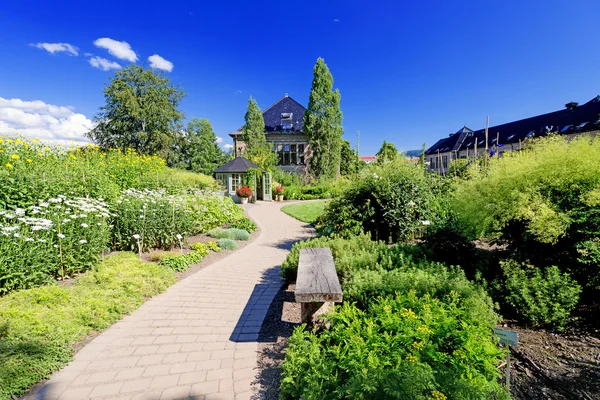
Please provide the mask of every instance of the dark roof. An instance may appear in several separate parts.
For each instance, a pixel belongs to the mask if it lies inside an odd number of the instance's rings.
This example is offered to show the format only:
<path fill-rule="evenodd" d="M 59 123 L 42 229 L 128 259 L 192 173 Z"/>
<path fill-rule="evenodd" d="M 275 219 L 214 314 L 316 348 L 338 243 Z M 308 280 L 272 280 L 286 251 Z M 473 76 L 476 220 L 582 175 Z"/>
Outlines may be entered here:
<path fill-rule="evenodd" d="M 239 156 L 220 167 L 215 170 L 214 173 L 241 173 L 246 172 L 250 169 L 256 168 L 261 169 L 259 166 L 253 163 L 247 159 L 243 157 Z"/>
<path fill-rule="evenodd" d="M 265 133 L 293 133 L 297 134 L 302 133 L 303 118 L 306 108 L 295 100 L 290 97 L 287 93 L 286 95 L 268 108 L 263 113 L 263 117 L 265 125 Z M 282 114 L 291 114 L 291 129 L 284 131 L 282 125 Z M 241 134 L 242 127 L 235 132 L 234 132 L 229 135 L 234 135 Z"/>
<path fill-rule="evenodd" d="M 498 138 L 500 144 L 517 143 L 533 136 L 546 136 L 549 132 L 574 133 L 600 129 L 600 96 L 599 96 L 582 105 L 571 109 L 567 108 L 557 111 L 495 126 L 488 127 L 488 146 L 494 146 Z M 478 141 L 478 148 L 485 148 L 485 129 L 471 131 L 465 127 L 458 132 L 438 141 L 425 152 L 429 155 L 439 152 L 457 151 L 469 149 L 474 149 L 474 142 Z M 563 131 L 566 126 L 567 130 Z"/>

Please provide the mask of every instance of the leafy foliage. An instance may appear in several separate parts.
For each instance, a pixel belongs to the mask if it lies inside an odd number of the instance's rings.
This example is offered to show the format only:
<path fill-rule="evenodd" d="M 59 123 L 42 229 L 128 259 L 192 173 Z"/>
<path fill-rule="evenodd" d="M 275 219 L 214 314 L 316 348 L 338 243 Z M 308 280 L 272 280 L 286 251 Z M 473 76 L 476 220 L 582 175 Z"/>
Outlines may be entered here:
<path fill-rule="evenodd" d="M 218 144 L 217 139 L 210 122 L 204 118 L 200 119 L 194 118 L 188 122 L 183 148 L 179 150 L 185 156 L 184 163 L 185 167 L 195 172 L 208 175 L 212 175 L 213 171 L 224 163 L 227 160 L 225 154 Z"/>
<path fill-rule="evenodd" d="M 508 399 L 507 395 L 497 382 L 499 372 L 496 367 L 501 355 L 495 344 L 488 321 L 481 320 L 461 307 L 460 301 L 452 293 L 442 301 L 431 296 L 419 296 L 413 291 L 375 300 L 365 312 L 347 302 L 328 317 L 332 326 L 318 335 L 297 328 L 289 341 L 281 387 L 281 399 L 409 399 L 449 398 L 454 399 Z"/>
<path fill-rule="evenodd" d="M 249 232 L 253 232 L 257 230 L 258 230 L 258 228 L 254 222 L 250 219 L 246 217 L 244 217 L 239 220 L 229 225 L 230 228 L 240 229 Z"/>
<path fill-rule="evenodd" d="M 543 272 L 537 268 L 524 266 L 514 261 L 506 261 L 501 263 L 505 279 L 504 283 L 507 293 L 506 301 L 521 315 L 529 322 L 536 326 L 546 326 L 562 330 L 567 322 L 571 311 L 578 302 L 581 288 L 567 273 L 563 273 L 555 266 L 548 267 Z"/>
<path fill-rule="evenodd" d="M 239 229 L 234 228 L 226 229 L 220 228 L 216 228 L 208 232 L 210 237 L 219 238 L 223 238 L 237 240 L 250 240 L 250 235 L 247 231 Z"/>
<path fill-rule="evenodd" d="M 245 124 L 242 130 L 242 138 L 246 146 L 242 154 L 248 159 L 266 170 L 270 170 L 274 167 L 276 159 L 275 153 L 273 153 L 271 145 L 267 142 L 264 134 L 265 128 L 263 114 L 255 99 L 249 97 L 248 106 L 245 116 Z"/>
<path fill-rule="evenodd" d="M 342 176 L 350 176 L 354 175 L 358 173 L 362 167 L 360 162 L 359 157 L 355 150 L 352 149 L 349 141 L 343 139 L 341 150 L 341 157 L 340 172 Z"/>
<path fill-rule="evenodd" d="M 217 242 L 219 247 L 222 249 L 229 250 L 234 250 L 238 248 L 238 247 L 235 241 L 231 239 L 226 238 L 222 238 Z"/>
<path fill-rule="evenodd" d="M 141 305 L 146 298 L 162 292 L 176 281 L 173 272 L 162 266 L 140 261 L 136 255 L 129 253 L 121 253 L 109 257 L 94 270 L 76 280 L 75 284 L 69 287 L 53 285 L 13 292 L 0 298 L 0 319 L 4 324 L 4 332 L 0 340 L 0 399 L 5 400 L 21 395 L 34 384 L 67 364 L 74 355 L 73 345 L 95 330 L 104 329 Z"/>
<path fill-rule="evenodd" d="M 386 141 L 384 141 L 381 148 L 376 154 L 377 159 L 377 163 L 382 164 L 390 163 L 397 161 L 400 157 L 399 153 L 397 149 L 394 144 Z"/>
<path fill-rule="evenodd" d="M 303 130 L 307 136 L 312 153 L 308 166 L 309 173 L 318 180 L 336 178 L 340 172 L 342 141 L 343 130 L 342 125 L 342 113 L 340 109 L 340 101 L 341 97 L 338 88 L 333 92 L 333 78 L 327 66 L 322 58 L 318 58 L 314 68 L 312 85 L 308 105 L 304 115 L 303 124 Z"/>
<path fill-rule="evenodd" d="M 323 232 L 347 237 L 368 231 L 374 239 L 397 241 L 409 239 L 421 234 L 424 221 L 436 222 L 442 212 L 437 194 L 439 190 L 435 178 L 426 176 L 423 170 L 414 167 L 406 162 L 401 160 L 383 165 L 375 165 L 363 170 L 354 183 L 345 190 L 340 197 L 331 201 L 319 222 L 323 227 Z"/>
<path fill-rule="evenodd" d="M 570 272 L 583 287 L 600 287 L 600 263 L 596 243 L 600 228 L 600 203 L 597 199 L 600 192 L 600 138 L 583 136 L 567 141 L 558 135 L 539 139 L 522 151 L 489 160 L 486 169 L 477 164 L 470 167 L 467 174 L 468 179 L 456 181 L 451 205 L 463 234 L 470 239 L 481 237 L 497 238 L 504 242 L 517 261 L 528 262 L 541 268 L 557 265 L 562 271 Z"/>
<path fill-rule="evenodd" d="M 135 64 L 131 64 L 115 73 L 105 88 L 104 93 L 106 104 L 100 108 L 100 113 L 94 118 L 98 125 L 88 133 L 88 137 L 104 149 L 117 148 L 124 150 L 131 147 L 141 154 L 168 156 L 177 138 L 180 122 L 183 118 L 183 113 L 178 109 L 179 103 L 186 94 L 173 84 L 166 75 L 153 69 L 146 69 Z"/>

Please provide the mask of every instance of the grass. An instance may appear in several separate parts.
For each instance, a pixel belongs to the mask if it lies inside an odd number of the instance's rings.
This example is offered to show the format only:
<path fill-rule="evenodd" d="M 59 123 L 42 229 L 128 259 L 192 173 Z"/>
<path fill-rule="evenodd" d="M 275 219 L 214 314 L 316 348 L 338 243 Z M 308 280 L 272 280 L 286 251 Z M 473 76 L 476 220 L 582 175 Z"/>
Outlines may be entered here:
<path fill-rule="evenodd" d="M 280 209 L 288 215 L 303 222 L 314 224 L 316 220 L 324 211 L 327 200 L 322 200 L 316 201 L 305 202 L 289 205 L 284 206 Z"/>
<path fill-rule="evenodd" d="M 146 298 L 162 292 L 175 281 L 175 273 L 165 266 L 140 261 L 133 253 L 118 253 L 108 258 L 87 274 L 79 277 L 71 287 L 52 285 L 17 291 L 0 298 L 0 400 L 7 400 L 24 393 L 33 385 L 67 364 L 74 355 L 73 345 L 95 330 L 105 329 L 141 305 Z"/>

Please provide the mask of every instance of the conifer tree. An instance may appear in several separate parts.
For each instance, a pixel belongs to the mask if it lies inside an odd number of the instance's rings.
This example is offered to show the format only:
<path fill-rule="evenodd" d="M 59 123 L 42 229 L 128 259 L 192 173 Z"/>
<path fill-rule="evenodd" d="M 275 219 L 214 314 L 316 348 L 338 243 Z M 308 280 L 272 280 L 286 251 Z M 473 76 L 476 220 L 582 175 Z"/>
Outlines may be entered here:
<path fill-rule="evenodd" d="M 333 77 L 323 59 L 319 57 L 314 68 L 312 86 L 310 94 L 308 107 L 304 115 L 303 126 L 303 131 L 307 135 L 312 154 L 308 167 L 309 172 L 315 179 L 332 179 L 340 175 L 340 167 L 343 129 L 341 125 L 343 116 L 340 107 L 340 95 L 339 90 L 333 90 Z"/>
<path fill-rule="evenodd" d="M 378 164 L 383 164 L 393 162 L 399 158 L 399 154 L 397 149 L 393 143 L 384 141 L 382 146 L 376 155 Z"/>
<path fill-rule="evenodd" d="M 248 103 L 248 107 L 245 116 L 245 124 L 242 130 L 242 138 L 246 145 L 242 155 L 258 165 L 267 170 L 271 170 L 275 164 L 276 156 L 272 150 L 272 146 L 266 141 L 265 133 L 265 126 L 262 111 L 254 98 L 250 97 Z"/>

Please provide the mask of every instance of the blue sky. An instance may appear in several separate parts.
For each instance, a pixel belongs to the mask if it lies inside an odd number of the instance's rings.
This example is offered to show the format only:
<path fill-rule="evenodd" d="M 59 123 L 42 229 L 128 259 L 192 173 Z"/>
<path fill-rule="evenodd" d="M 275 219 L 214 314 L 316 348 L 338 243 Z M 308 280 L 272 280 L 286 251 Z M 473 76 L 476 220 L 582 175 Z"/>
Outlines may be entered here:
<path fill-rule="evenodd" d="M 44 132 L 58 139 L 77 138 L 103 103 L 102 89 L 114 70 L 104 71 L 89 64 L 96 57 L 96 65 L 128 65 L 135 56 L 137 64 L 151 65 L 147 58 L 156 54 L 174 65 L 168 76 L 188 93 L 181 105 L 187 117 L 208 117 L 218 136 L 225 138 L 222 144 L 231 143 L 227 134 L 242 125 L 248 96 L 254 96 L 263 110 L 287 93 L 306 106 L 316 57 L 324 57 L 342 94 L 345 137 L 355 144 L 356 132 L 361 130 L 360 154 L 373 155 L 385 140 L 393 142 L 400 150 L 416 149 L 466 125 L 475 130 L 484 126 L 487 114 L 493 125 L 559 109 L 571 100 L 583 103 L 600 93 L 600 53 L 597 48 L 599 1 L 553 1 L 451 2 L 437 1 L 409 2 L 300 1 L 294 2 L 183 2 L 174 0 L 167 2 L 146 2 L 136 5 L 123 1 L 84 2 L 78 1 L 55 1 L 1 2 L 0 7 L 0 131 Z M 30 46 L 39 43 L 66 43 L 76 47 L 77 56 Z M 132 52 L 109 45 L 97 46 L 93 43 L 102 37 L 129 44 Z M 48 105 L 71 108 L 51 109 Z"/>

